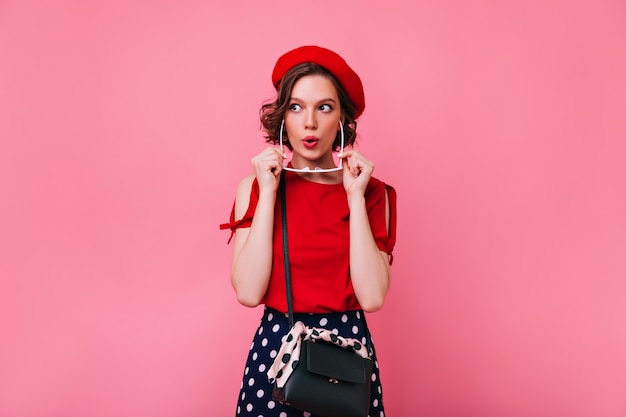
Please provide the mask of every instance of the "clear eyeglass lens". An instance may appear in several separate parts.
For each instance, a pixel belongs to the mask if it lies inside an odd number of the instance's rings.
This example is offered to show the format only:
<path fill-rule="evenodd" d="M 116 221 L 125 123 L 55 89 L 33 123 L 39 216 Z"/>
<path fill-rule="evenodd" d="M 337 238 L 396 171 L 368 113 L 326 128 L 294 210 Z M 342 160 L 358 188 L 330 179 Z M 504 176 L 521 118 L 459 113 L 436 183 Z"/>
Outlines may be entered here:
<path fill-rule="evenodd" d="M 284 165 L 283 169 L 294 172 L 301 172 L 305 173 L 312 172 L 318 173 L 338 171 L 342 170 L 342 159 L 339 159 L 339 163 L 338 167 L 325 169 L 318 167 L 311 169 L 307 167 L 301 169 L 291 168 L 285 165 Z M 284 122 L 284 118 L 281 122 L 279 137 L 280 149 L 283 150 L 283 138 Z M 344 134 L 343 125 L 340 120 L 341 143 L 340 154 L 344 149 Z"/>
<path fill-rule="evenodd" d="M 341 160 L 339 166 L 334 168 L 324 169 L 317 167 L 313 169 L 311 169 L 307 167 L 300 169 L 292 168 L 285 166 L 282 168 L 285 170 L 295 172 L 300 172 L 307 173 L 309 172 L 314 173 L 318 173 L 329 172 L 338 171 L 342 170 L 342 166 Z"/>

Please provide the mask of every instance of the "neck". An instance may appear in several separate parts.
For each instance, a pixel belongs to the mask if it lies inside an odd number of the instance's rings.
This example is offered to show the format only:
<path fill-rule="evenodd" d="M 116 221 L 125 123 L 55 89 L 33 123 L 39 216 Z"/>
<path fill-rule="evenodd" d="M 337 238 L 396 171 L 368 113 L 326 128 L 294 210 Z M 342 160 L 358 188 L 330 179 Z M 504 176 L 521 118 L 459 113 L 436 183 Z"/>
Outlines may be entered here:
<path fill-rule="evenodd" d="M 301 178 L 311 182 L 323 184 L 337 184 L 343 182 L 343 175 L 342 171 L 326 172 L 317 172 L 313 171 L 311 172 L 292 172 Z"/>

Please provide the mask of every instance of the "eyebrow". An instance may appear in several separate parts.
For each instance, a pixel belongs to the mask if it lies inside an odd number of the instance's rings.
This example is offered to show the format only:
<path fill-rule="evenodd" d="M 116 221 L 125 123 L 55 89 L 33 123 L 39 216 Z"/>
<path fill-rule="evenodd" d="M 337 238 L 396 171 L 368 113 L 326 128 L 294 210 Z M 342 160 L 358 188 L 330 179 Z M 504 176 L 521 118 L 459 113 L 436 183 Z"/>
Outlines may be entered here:
<path fill-rule="evenodd" d="M 316 104 L 326 103 L 327 102 L 331 102 L 335 104 L 338 103 L 332 98 L 324 98 L 326 99 L 319 100 Z M 296 97 L 290 97 L 289 101 L 296 101 L 302 103 L 305 101 Z"/>

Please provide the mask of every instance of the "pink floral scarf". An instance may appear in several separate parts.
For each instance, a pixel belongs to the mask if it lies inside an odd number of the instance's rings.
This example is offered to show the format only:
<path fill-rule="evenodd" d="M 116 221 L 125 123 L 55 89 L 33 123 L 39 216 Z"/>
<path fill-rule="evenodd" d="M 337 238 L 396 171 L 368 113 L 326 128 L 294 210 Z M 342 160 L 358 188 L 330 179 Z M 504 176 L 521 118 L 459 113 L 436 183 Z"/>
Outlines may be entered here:
<path fill-rule="evenodd" d="M 346 338 L 336 335 L 327 329 L 307 327 L 301 322 L 297 321 L 288 334 L 283 338 L 283 342 L 279 351 L 274 361 L 267 374 L 270 383 L 276 382 L 277 388 L 282 388 L 293 371 L 293 364 L 300 359 L 301 340 L 320 340 L 332 343 L 345 348 L 350 348 L 364 358 L 369 358 L 369 353 L 366 348 L 359 340 L 352 338 Z"/>

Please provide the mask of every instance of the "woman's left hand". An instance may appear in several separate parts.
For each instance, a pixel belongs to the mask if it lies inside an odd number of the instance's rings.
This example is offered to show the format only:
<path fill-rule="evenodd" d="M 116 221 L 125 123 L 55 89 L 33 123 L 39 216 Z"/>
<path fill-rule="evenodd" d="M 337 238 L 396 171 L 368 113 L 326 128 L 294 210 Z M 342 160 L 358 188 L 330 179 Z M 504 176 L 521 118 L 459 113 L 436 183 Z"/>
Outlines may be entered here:
<path fill-rule="evenodd" d="M 343 181 L 344 187 L 348 195 L 364 195 L 368 183 L 374 170 L 374 166 L 373 162 L 367 159 L 357 150 L 345 150 L 338 155 L 343 161 Z"/>

